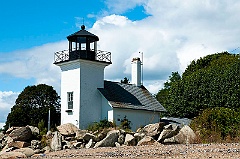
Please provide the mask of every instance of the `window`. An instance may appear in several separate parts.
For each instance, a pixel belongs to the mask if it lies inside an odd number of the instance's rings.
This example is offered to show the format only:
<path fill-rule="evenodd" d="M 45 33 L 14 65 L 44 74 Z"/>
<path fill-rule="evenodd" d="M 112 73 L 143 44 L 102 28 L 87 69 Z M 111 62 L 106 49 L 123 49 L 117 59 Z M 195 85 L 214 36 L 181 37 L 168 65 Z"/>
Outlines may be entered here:
<path fill-rule="evenodd" d="M 68 109 L 73 109 L 73 92 L 68 92 L 67 94 L 68 100 L 67 98 L 68 104 Z"/>

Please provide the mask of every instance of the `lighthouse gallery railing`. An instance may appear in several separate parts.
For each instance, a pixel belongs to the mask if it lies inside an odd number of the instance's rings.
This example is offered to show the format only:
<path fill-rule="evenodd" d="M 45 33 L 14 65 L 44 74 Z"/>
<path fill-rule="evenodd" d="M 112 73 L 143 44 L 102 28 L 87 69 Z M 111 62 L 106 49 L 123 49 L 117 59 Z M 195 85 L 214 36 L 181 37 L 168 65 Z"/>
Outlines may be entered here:
<path fill-rule="evenodd" d="M 64 51 L 59 51 L 54 53 L 54 63 L 58 63 L 66 61 L 69 61 L 70 60 L 69 51 L 70 50 L 62 50 Z M 97 61 L 111 63 L 111 52 L 98 50 L 98 51 L 95 52 L 95 61 Z M 77 59 L 80 59 L 80 55 L 79 58 Z"/>

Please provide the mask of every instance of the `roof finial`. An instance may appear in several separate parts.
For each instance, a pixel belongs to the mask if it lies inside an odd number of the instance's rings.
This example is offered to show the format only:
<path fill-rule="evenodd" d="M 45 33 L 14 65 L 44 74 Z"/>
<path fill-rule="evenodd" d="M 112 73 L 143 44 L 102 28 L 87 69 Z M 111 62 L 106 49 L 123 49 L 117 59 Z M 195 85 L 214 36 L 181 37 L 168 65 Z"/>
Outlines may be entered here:
<path fill-rule="evenodd" d="M 82 25 L 81 28 L 83 30 L 85 30 L 85 25 Z"/>

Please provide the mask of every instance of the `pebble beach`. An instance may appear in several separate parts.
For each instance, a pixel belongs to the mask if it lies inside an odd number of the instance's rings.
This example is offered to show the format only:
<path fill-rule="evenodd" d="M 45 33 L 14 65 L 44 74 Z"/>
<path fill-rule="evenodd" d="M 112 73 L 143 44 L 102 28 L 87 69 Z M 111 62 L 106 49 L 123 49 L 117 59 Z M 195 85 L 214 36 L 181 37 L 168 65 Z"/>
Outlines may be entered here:
<path fill-rule="evenodd" d="M 162 158 L 166 159 L 177 158 L 201 159 L 210 158 L 227 158 L 236 159 L 240 158 L 240 143 L 224 143 L 220 144 L 193 144 L 185 145 L 181 144 L 169 145 L 158 144 L 156 145 L 134 146 L 109 147 L 84 149 L 64 150 L 53 152 L 49 152 L 49 153 L 32 156 L 32 158 L 51 158 L 55 159 L 62 158 L 62 159 L 69 158 L 75 159 L 92 158 L 113 158 L 111 159 L 120 158 L 135 158 L 139 159 L 152 158 Z"/>

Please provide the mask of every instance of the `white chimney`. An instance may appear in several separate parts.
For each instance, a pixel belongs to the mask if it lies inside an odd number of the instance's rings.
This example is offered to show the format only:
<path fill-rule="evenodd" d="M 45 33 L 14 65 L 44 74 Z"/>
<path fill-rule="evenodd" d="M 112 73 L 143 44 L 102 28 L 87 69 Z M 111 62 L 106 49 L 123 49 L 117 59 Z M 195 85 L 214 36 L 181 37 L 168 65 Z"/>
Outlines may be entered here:
<path fill-rule="evenodd" d="M 140 85 L 141 87 L 141 62 L 139 57 L 135 58 L 133 58 L 132 61 L 131 65 L 132 63 L 132 84 L 134 84 L 139 87 Z"/>

